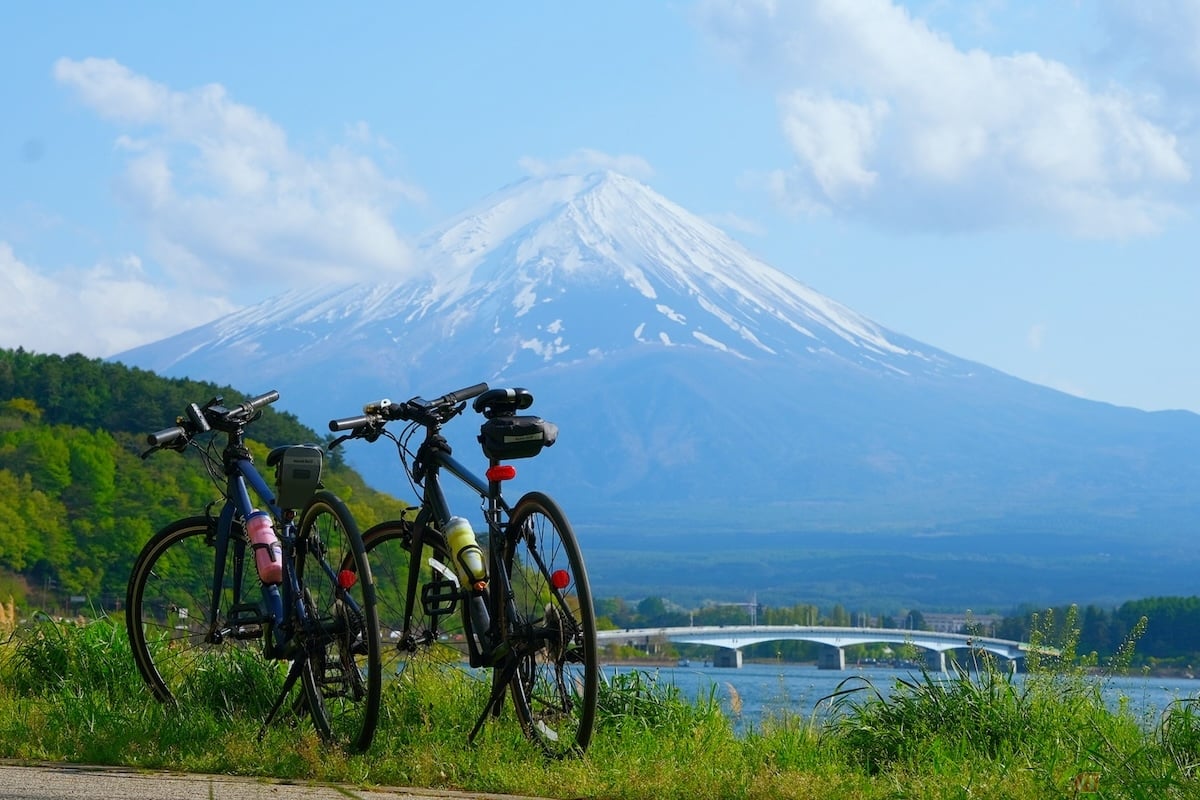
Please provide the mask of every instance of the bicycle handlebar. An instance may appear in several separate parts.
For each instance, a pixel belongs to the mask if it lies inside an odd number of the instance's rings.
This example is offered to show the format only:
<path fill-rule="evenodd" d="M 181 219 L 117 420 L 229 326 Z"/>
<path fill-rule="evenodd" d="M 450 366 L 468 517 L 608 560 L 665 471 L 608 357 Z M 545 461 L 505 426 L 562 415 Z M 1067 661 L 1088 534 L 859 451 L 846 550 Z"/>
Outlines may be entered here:
<path fill-rule="evenodd" d="M 397 420 L 443 422 L 451 417 L 439 412 L 455 407 L 460 403 L 483 394 L 489 387 L 485 381 L 446 394 L 431 401 L 427 401 L 418 396 L 403 403 L 394 403 L 387 398 L 364 405 L 363 415 L 331 420 L 328 425 L 330 431 L 334 432 L 350 430 L 355 431 L 379 425 L 388 421 Z"/>
<path fill-rule="evenodd" d="M 486 382 L 481 382 L 474 385 L 460 389 L 445 395 L 429 403 L 430 406 L 452 405 L 462 401 L 468 400 L 480 395 L 487 391 L 489 387 Z"/>
<path fill-rule="evenodd" d="M 175 426 L 147 435 L 146 440 L 149 445 L 156 447 L 163 447 L 186 435 L 187 431 L 183 426 Z"/>
<path fill-rule="evenodd" d="M 207 432 L 215 427 L 219 430 L 228 430 L 245 424 L 252 420 L 256 412 L 263 407 L 278 400 L 280 396 L 278 390 L 271 390 L 228 409 L 220 405 L 223 401 L 221 397 L 214 398 L 201 407 L 194 403 L 188 405 L 185 415 L 177 418 L 177 425 L 147 435 L 146 441 L 153 448 L 165 448 L 183 439 Z"/>

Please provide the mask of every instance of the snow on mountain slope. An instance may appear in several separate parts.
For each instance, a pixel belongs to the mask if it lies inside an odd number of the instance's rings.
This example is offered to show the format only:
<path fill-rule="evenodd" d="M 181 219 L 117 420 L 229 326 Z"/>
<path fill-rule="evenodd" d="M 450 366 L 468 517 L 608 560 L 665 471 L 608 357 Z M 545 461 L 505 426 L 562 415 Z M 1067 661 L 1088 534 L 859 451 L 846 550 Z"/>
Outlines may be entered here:
<path fill-rule="evenodd" d="M 526 345 L 548 357 L 571 353 L 576 359 L 593 350 L 590 331 L 576 332 L 573 317 L 555 313 L 578 292 L 606 291 L 618 287 L 629 292 L 620 306 L 605 305 L 607 327 L 620 338 L 608 346 L 629 346 L 635 341 L 701 345 L 746 357 L 783 354 L 801 347 L 817 350 L 838 339 L 866 354 L 890 356 L 914 355 L 869 320 L 761 262 L 719 230 L 633 180 L 613 173 L 598 173 L 584 177 L 567 176 L 522 183 L 501 192 L 483 208 L 466 213 L 432 238 L 423 250 L 438 278 L 428 298 L 432 308 L 447 309 L 464 302 L 472 313 L 479 308 L 478 297 L 500 295 L 498 311 L 517 323 L 533 314 L 538 321 L 537 345 Z"/>
<path fill-rule="evenodd" d="M 333 358 L 349 340 L 393 342 L 397 350 L 378 354 L 387 364 L 417 366 L 425 354 L 451 340 L 464 341 L 469 349 L 484 348 L 486 375 L 496 378 L 513 369 L 599 358 L 642 346 L 706 349 L 747 360 L 832 358 L 905 373 L 977 369 L 891 332 L 762 262 L 716 228 L 626 176 L 605 172 L 524 181 L 502 190 L 423 239 L 417 252 L 424 274 L 403 283 L 364 282 L 358 285 L 290 292 L 178 336 L 122 354 L 118 358 L 174 374 L 198 367 L 206 374 L 239 369 L 221 354 L 225 349 L 258 366 L 273 360 L 279 345 L 304 358 Z"/>

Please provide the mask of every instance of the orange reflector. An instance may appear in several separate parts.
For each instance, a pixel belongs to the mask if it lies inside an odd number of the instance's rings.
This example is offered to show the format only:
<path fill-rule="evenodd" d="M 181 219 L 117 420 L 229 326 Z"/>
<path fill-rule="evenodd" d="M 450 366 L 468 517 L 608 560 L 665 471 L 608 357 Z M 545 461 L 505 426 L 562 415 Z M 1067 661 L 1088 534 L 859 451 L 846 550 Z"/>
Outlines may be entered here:
<path fill-rule="evenodd" d="M 354 571 L 347 569 L 342 569 L 338 575 L 338 584 L 341 589 L 346 590 L 354 586 L 357 581 L 357 576 Z"/>
<path fill-rule="evenodd" d="M 486 472 L 487 480 L 496 482 L 513 479 L 516 475 L 516 470 L 514 466 L 504 464 L 493 466 L 488 468 Z"/>
<path fill-rule="evenodd" d="M 552 585 L 555 589 L 562 590 L 566 588 L 570 583 L 570 574 L 565 570 L 560 569 L 553 572 L 550 577 Z"/>

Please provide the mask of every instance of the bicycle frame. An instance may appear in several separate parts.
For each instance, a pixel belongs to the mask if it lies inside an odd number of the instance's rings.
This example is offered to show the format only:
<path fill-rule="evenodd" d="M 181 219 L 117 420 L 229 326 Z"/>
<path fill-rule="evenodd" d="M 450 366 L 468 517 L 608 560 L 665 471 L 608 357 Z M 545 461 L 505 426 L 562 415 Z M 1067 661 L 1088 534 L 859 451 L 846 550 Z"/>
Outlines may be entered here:
<path fill-rule="evenodd" d="M 233 596 L 228 618 L 230 626 L 236 628 L 238 614 L 250 613 L 258 620 L 260 612 L 257 606 L 244 602 L 242 591 L 245 584 L 245 550 L 249 543 L 244 539 L 231 537 L 235 516 L 239 514 L 244 521 L 254 509 L 246 483 L 267 508 L 279 527 L 281 547 L 284 553 L 282 595 L 279 586 L 262 584 L 262 595 L 270 613 L 273 639 L 266 639 L 263 653 L 270 658 L 283 658 L 287 635 L 284 609 L 290 609 L 302 619 L 306 611 L 296 601 L 300 593 L 291 555 L 294 551 L 296 538 L 294 517 L 276 506 L 274 493 L 253 464 L 232 441 L 226 447 L 223 458 L 228 476 L 226 498 L 217 520 L 210 617 L 207 621 L 210 641 L 218 642 L 225 634 L 217 629 L 220 599 L 231 540 L 234 550 L 232 585 Z"/>
<path fill-rule="evenodd" d="M 486 631 L 475 631 L 471 613 L 462 613 L 471 667 L 492 666 L 494 658 L 491 645 L 485 639 L 493 634 L 499 603 L 509 601 L 512 595 L 509 579 L 498 558 L 504 543 L 502 517 L 511 511 L 501 494 L 501 481 L 495 480 L 485 481 L 451 455 L 442 450 L 428 446 L 428 437 L 420 449 L 426 465 L 421 508 L 414 525 L 413 553 L 420 554 L 424 545 L 424 539 L 431 520 L 439 530 L 444 529 L 452 514 L 440 481 L 440 475 L 443 468 L 483 499 L 483 512 L 488 527 L 487 544 L 492 582 L 498 582 L 498 588 L 490 582 L 483 599 L 490 615 L 491 628 Z M 406 602 L 409 606 L 421 600 L 415 596 L 418 580 L 418 570 L 412 570 L 409 575 Z"/>

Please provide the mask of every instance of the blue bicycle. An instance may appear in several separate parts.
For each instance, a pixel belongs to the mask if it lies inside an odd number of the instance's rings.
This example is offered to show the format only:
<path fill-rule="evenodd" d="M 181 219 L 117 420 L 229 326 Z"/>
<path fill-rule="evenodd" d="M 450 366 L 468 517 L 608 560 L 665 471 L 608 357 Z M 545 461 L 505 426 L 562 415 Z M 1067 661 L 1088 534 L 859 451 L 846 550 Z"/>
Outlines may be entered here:
<path fill-rule="evenodd" d="M 266 698 L 247 697 L 242 676 L 262 662 L 256 650 L 269 661 L 289 666 L 267 671 L 276 695 L 266 714 L 260 737 L 292 695 L 297 682 L 301 688 L 290 707 L 307 710 L 321 739 L 359 752 L 369 748 L 380 713 L 381 653 L 374 584 L 358 527 L 342 501 L 320 486 L 322 450 L 307 444 L 272 449 L 265 463 L 276 470 L 274 490 L 260 474 L 245 443 L 245 431 L 279 395 L 273 391 L 227 408 L 219 396 L 202 405 L 190 404 L 174 426 L 149 435 L 144 458 L 159 450 L 197 450 L 222 499 L 210 503 L 204 514 L 183 518 L 166 526 L 150 539 L 136 560 L 128 583 L 126 624 L 136 665 L 158 701 L 180 705 L 217 702 L 224 706 L 266 706 Z"/>

